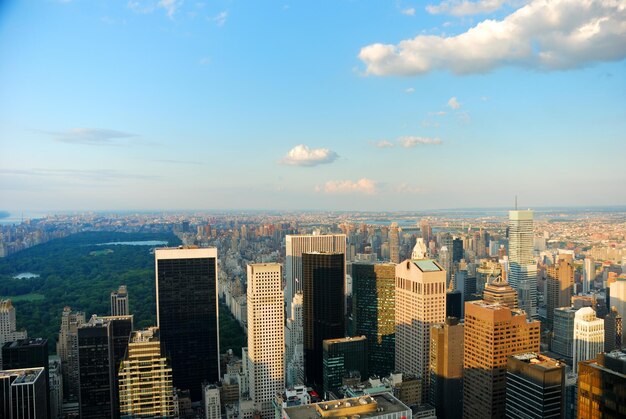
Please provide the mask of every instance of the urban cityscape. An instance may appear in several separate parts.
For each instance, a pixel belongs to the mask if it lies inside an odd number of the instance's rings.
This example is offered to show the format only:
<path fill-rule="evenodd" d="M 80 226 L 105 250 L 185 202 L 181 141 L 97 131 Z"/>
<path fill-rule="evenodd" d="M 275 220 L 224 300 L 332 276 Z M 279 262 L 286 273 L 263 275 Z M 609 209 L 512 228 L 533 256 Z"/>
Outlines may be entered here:
<path fill-rule="evenodd" d="M 0 0 L 0 419 L 545 419 L 626 419 L 626 3 L 622 0 L 447 0 L 375 2 L 348 0 L 242 2 L 238 0 L 37 0 Z"/>

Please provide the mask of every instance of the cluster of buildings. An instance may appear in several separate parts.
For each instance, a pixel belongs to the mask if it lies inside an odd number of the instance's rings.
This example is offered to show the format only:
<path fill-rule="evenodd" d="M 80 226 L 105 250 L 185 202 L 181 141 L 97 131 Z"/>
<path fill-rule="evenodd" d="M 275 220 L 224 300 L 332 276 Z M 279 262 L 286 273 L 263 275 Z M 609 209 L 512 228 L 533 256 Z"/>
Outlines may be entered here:
<path fill-rule="evenodd" d="M 185 246 L 155 249 L 156 326 L 135 331 L 125 285 L 111 293 L 111 315 L 86 317 L 68 307 L 63 311 L 56 357 L 48 358 L 46 339 L 30 339 L 15 327 L 15 311 L 9 300 L 0 304 L 0 341 L 3 345 L 0 375 L 0 417 L 80 418 L 203 417 L 213 419 L 286 418 L 301 419 L 336 418 L 400 419 L 413 418 L 626 418 L 626 353 L 622 339 L 626 309 L 626 279 L 619 261 L 597 263 L 588 251 L 547 246 L 547 238 L 536 234 L 532 210 L 513 210 L 506 226 L 456 232 L 423 219 L 419 226 L 374 226 L 339 223 L 338 230 L 303 234 L 293 224 L 268 223 L 249 226 L 233 222 L 228 230 L 212 228 L 210 224 L 183 222 L 176 230 Z M 248 342 L 240 358 L 219 349 L 219 298 L 244 328 Z"/>

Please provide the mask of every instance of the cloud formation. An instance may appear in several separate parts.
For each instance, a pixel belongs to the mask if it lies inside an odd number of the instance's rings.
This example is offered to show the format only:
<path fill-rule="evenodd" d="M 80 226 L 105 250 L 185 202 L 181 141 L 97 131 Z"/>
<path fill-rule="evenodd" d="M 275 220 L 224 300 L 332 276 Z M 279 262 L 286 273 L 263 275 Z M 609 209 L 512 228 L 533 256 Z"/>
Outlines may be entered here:
<path fill-rule="evenodd" d="M 426 10 L 432 14 L 447 14 L 455 16 L 460 16 L 491 13 L 499 9 L 505 5 L 518 6 L 528 2 L 527 0 L 480 0 L 476 1 L 460 0 L 445 0 L 437 5 L 427 5 Z"/>
<path fill-rule="evenodd" d="M 458 110 L 461 106 L 456 97 L 452 97 L 448 100 L 447 104 L 451 109 Z"/>
<path fill-rule="evenodd" d="M 392 148 L 397 146 L 407 148 L 412 148 L 418 145 L 438 145 L 444 143 L 438 138 L 434 138 L 415 136 L 402 136 L 397 139 L 393 142 L 386 140 L 382 140 L 370 143 L 375 147 L 380 148 Z"/>
<path fill-rule="evenodd" d="M 174 15 L 178 8 L 182 3 L 182 1 L 176 0 L 160 0 L 156 6 L 165 9 L 167 14 L 169 18 L 173 18 Z"/>
<path fill-rule="evenodd" d="M 121 145 L 120 140 L 137 137 L 137 135 L 125 132 L 107 129 L 81 128 L 74 128 L 72 129 L 60 132 L 45 132 L 50 135 L 51 135 L 58 141 L 73 144 L 98 145 Z"/>
<path fill-rule="evenodd" d="M 485 73 L 503 66 L 516 66 L 549 71 L 581 67 L 596 62 L 621 60 L 626 57 L 626 4 L 623 0 L 534 0 L 500 20 L 486 19 L 463 33 L 454 36 L 420 35 L 412 39 L 405 40 L 395 45 L 378 43 L 364 46 L 358 55 L 366 66 L 367 74 L 381 76 L 397 75 L 406 76 L 425 74 L 437 70 L 447 70 L 457 74 Z"/>
<path fill-rule="evenodd" d="M 334 180 L 328 181 L 322 186 L 318 186 L 314 189 L 318 192 L 323 192 L 331 194 L 357 193 L 361 194 L 372 195 L 377 193 L 376 182 L 370 179 L 362 178 L 356 181 L 348 180 Z"/>
<path fill-rule="evenodd" d="M 209 21 L 215 23 L 216 25 L 221 27 L 225 24 L 228 17 L 228 12 L 226 11 L 222 11 L 215 16 L 211 17 L 208 18 Z"/>
<path fill-rule="evenodd" d="M 373 142 L 373 145 L 378 148 L 390 148 L 394 147 L 394 144 L 391 142 L 387 140 L 380 140 L 382 141 Z"/>
<path fill-rule="evenodd" d="M 407 8 L 402 10 L 401 9 L 401 13 L 408 16 L 414 16 L 416 11 L 415 8 Z"/>
<path fill-rule="evenodd" d="M 284 158 L 280 161 L 282 164 L 298 166 L 308 166 L 308 167 L 331 163 L 339 157 L 338 154 L 331 150 L 326 148 L 311 149 L 307 145 L 301 144 L 292 148 Z"/>

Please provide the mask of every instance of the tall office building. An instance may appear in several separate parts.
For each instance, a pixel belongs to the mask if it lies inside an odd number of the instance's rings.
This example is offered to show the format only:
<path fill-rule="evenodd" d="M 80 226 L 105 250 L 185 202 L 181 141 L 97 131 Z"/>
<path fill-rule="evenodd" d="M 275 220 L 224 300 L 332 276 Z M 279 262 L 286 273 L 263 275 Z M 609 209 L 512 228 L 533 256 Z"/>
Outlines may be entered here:
<path fill-rule="evenodd" d="M 461 287 L 454 287 L 451 282 L 452 278 L 452 258 L 451 260 L 452 255 L 447 246 L 442 246 L 439 251 L 438 256 L 438 261 L 446 273 L 446 289 L 459 289 L 463 291 L 465 290 L 462 284 Z"/>
<path fill-rule="evenodd" d="M 597 354 L 604 351 L 604 319 L 596 318 L 596 312 L 590 307 L 583 307 L 576 312 L 574 323 L 573 350 L 573 369 L 575 373 L 577 372 L 578 362 L 596 358 Z"/>
<path fill-rule="evenodd" d="M 533 257 L 533 211 L 529 210 L 515 210 L 509 212 L 509 245 L 508 249 L 509 263 L 508 281 L 513 288 L 518 292 L 518 299 L 519 307 L 526 312 L 527 316 L 534 318 L 537 316 L 537 308 L 536 304 L 537 294 L 537 270 L 536 263 Z"/>
<path fill-rule="evenodd" d="M 510 356 L 507 362 L 506 383 L 506 417 L 511 419 L 524 418 L 562 419 L 564 415 L 563 408 L 565 384 L 565 364 L 559 361 L 537 353 L 525 353 Z"/>
<path fill-rule="evenodd" d="M 362 380 L 369 378 L 368 370 L 367 339 L 365 336 L 358 336 L 333 339 L 323 340 L 323 387 L 324 395 L 328 398 L 329 393 L 333 393 L 337 396 L 336 391 L 342 386 L 342 382 L 344 375 L 355 372 L 358 372 Z"/>
<path fill-rule="evenodd" d="M 78 328 L 79 380 L 79 400 L 80 418 L 85 419 L 92 419 L 119 418 L 119 402 L 118 371 L 127 349 L 133 326 L 133 316 L 119 316 L 99 317 L 94 314 L 89 321 Z"/>
<path fill-rule="evenodd" d="M 622 330 L 623 320 L 621 316 L 617 311 L 615 307 L 612 307 L 609 313 L 604 318 L 605 335 L 604 346 L 604 352 L 610 352 L 614 350 L 618 350 L 622 348 Z"/>
<path fill-rule="evenodd" d="M 592 257 L 588 256 L 584 258 L 583 273 L 583 293 L 589 293 L 592 289 L 596 274 L 595 261 Z"/>
<path fill-rule="evenodd" d="M 489 304 L 494 304 L 498 303 L 511 309 L 518 309 L 518 296 L 516 290 L 511 287 L 502 276 L 498 276 L 495 280 L 485 285 L 483 296 L 484 301 Z"/>
<path fill-rule="evenodd" d="M 192 401 L 200 401 L 202 397 L 202 382 L 214 383 L 220 380 L 217 283 L 217 248 L 164 248 L 155 250 L 157 309 L 157 321 L 161 340 L 166 355 L 170 360 L 173 373 L 173 382 L 175 387 L 182 390 L 189 390 Z"/>
<path fill-rule="evenodd" d="M 428 244 L 430 241 L 432 237 L 432 229 L 428 220 L 423 218 L 420 222 L 420 224 L 421 236 L 424 242 L 424 243 Z"/>
<path fill-rule="evenodd" d="M 549 327 L 553 327 L 554 309 L 561 307 L 569 307 L 571 303 L 572 290 L 574 282 L 574 276 L 573 257 L 569 254 L 560 254 L 555 264 L 547 267 L 547 322 Z"/>
<path fill-rule="evenodd" d="M 597 418 L 616 419 L 626 417 L 626 351 L 620 350 L 609 353 L 600 353 L 596 358 L 585 361 L 581 361 L 578 367 L 578 418 Z"/>
<path fill-rule="evenodd" d="M 254 402 L 256 408 L 261 414 L 262 418 L 269 418 L 273 416 L 274 410 L 272 402 L 277 394 L 285 389 L 284 370 L 284 309 L 282 283 L 282 267 L 279 263 L 247 264 L 247 292 L 248 364 L 249 370 L 250 396 Z"/>
<path fill-rule="evenodd" d="M 396 266 L 395 300 L 396 308 L 395 314 L 396 332 L 395 361 L 396 370 L 405 374 L 413 374 L 422 380 L 422 398 L 425 402 L 429 396 L 428 382 L 429 378 L 430 350 L 430 329 L 433 324 L 443 323 L 445 319 L 446 303 L 446 271 L 436 262 L 429 259 L 414 259 L 404 261 Z"/>
<path fill-rule="evenodd" d="M 368 367 L 370 374 L 376 375 L 380 377 L 387 376 L 395 369 L 394 358 L 389 355 L 395 352 L 395 264 L 391 263 L 374 264 L 370 263 L 352 263 L 353 311 L 354 331 L 357 336 L 366 336 L 368 348 Z"/>
<path fill-rule="evenodd" d="M 562 307 L 554 310 L 553 333 L 551 344 L 551 351 L 570 361 L 572 360 L 573 356 L 574 323 L 577 309 L 573 307 Z"/>
<path fill-rule="evenodd" d="M 489 304 L 482 301 L 465 302 L 464 349 L 463 418 L 468 419 L 501 418 L 505 416 L 506 367 L 508 356 L 529 352 L 539 352 L 540 342 L 540 321 L 529 321 L 524 310 L 512 309 L 500 304 Z"/>
<path fill-rule="evenodd" d="M 463 410 L 463 358 L 464 354 L 463 345 L 464 324 L 459 323 L 459 318 L 447 317 L 445 323 L 432 325 L 430 333 L 430 403 L 436 408 L 437 418 L 442 419 L 451 419 L 458 418 Z"/>
<path fill-rule="evenodd" d="M 61 367 L 63 379 L 63 389 L 64 397 L 67 401 L 74 402 L 78 401 L 79 395 L 79 371 L 78 348 L 78 328 L 85 323 L 85 316 L 83 312 L 72 312 L 71 308 L 66 306 L 63 310 L 60 329 L 57 344 L 57 354 L 61 360 Z"/>
<path fill-rule="evenodd" d="M 345 257 L 343 253 L 317 253 L 306 253 L 302 254 L 303 290 L 303 323 L 305 374 L 307 383 L 319 389 L 323 387 L 323 340 L 340 338 L 345 336 L 345 297 L 344 281 L 345 275 Z"/>
<path fill-rule="evenodd" d="M 626 278 L 618 277 L 615 281 L 610 284 L 610 306 L 614 306 L 619 314 L 624 318 L 626 318 Z M 626 336 L 626 322 L 622 322 L 622 336 Z"/>
<path fill-rule="evenodd" d="M 111 316 L 125 316 L 129 314 L 129 300 L 128 293 L 126 285 L 121 285 L 117 291 L 112 291 L 110 296 L 111 304 Z"/>
<path fill-rule="evenodd" d="M 318 252 L 332 252 L 344 254 L 344 267 L 345 265 L 346 243 L 346 234 L 330 234 L 328 235 L 286 235 L 285 240 L 286 245 L 285 272 L 285 277 L 286 281 L 284 294 L 287 317 L 291 317 L 291 302 L 295 294 L 303 290 L 303 270 L 302 257 L 303 253 Z"/>
<path fill-rule="evenodd" d="M 302 292 L 298 292 L 292 300 L 291 307 L 291 317 L 287 319 L 285 329 L 285 365 L 286 371 L 285 375 L 286 387 L 289 388 L 304 384 L 304 360 L 303 337 L 303 297 Z"/>
<path fill-rule="evenodd" d="M 47 388 L 46 373 L 44 367 L 31 368 L 7 370 L 0 370 L 0 418 L 7 419 L 46 419 L 49 417 L 48 412 L 48 393 Z"/>
<path fill-rule="evenodd" d="M 389 237 L 390 259 L 391 263 L 399 263 L 400 259 L 399 252 L 400 247 L 399 246 L 399 238 L 398 223 L 393 222 L 389 230 Z"/>
<path fill-rule="evenodd" d="M 172 370 L 162 352 L 157 328 L 152 327 L 147 329 L 133 332 L 129 343 L 127 352 L 119 367 L 119 390 L 120 412 L 122 418 L 148 417 L 171 418 L 175 417 L 174 390 L 172 380 Z"/>
<path fill-rule="evenodd" d="M 10 299 L 7 300 L 0 300 L 0 350 L 5 343 L 27 338 L 27 331 L 16 331 L 16 311 Z M 1 352 L 0 354 L 0 369 L 3 368 Z"/>
<path fill-rule="evenodd" d="M 463 240 L 457 237 L 453 239 L 452 246 L 452 259 L 453 263 L 459 263 L 464 257 Z"/>
<path fill-rule="evenodd" d="M 205 419 L 222 419 L 221 411 L 220 388 L 214 384 L 207 384 L 203 390 L 203 403 L 205 414 Z"/>

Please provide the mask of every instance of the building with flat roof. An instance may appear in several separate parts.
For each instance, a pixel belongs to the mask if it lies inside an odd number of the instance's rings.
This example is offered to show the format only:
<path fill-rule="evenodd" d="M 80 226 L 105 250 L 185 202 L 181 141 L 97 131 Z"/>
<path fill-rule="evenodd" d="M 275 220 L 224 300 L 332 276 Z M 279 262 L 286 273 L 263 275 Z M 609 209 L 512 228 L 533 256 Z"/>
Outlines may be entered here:
<path fill-rule="evenodd" d="M 507 279 L 509 283 L 518 293 L 518 302 L 519 306 L 528 316 L 533 318 L 537 316 L 537 307 L 536 303 L 537 293 L 537 266 L 533 254 L 534 241 L 533 220 L 533 210 L 511 210 L 509 213 L 508 236 L 509 239 L 508 246 L 509 270 Z"/>
<path fill-rule="evenodd" d="M 112 291 L 110 296 L 111 304 L 111 316 L 123 316 L 129 314 L 129 298 L 127 289 L 126 285 L 120 285 L 117 291 Z"/>
<path fill-rule="evenodd" d="M 401 419 L 412 418 L 412 414 L 411 409 L 392 395 L 388 393 L 363 396 L 317 403 L 313 404 L 282 408 L 282 417 L 285 419 L 309 419 L 359 417 L 361 419 Z"/>
<path fill-rule="evenodd" d="M 432 325 L 430 333 L 430 402 L 436 409 L 438 419 L 457 418 L 462 411 L 463 401 L 463 362 L 464 352 L 463 348 L 464 330 L 464 325 L 460 323 L 458 318 L 448 317 L 445 323 Z"/>
<path fill-rule="evenodd" d="M 551 345 L 551 351 L 571 362 L 573 355 L 574 323 L 576 313 L 578 309 L 571 307 L 563 307 L 554 309 L 553 326 Z"/>
<path fill-rule="evenodd" d="M 323 390 L 325 395 L 338 390 L 342 385 L 342 381 L 345 374 L 358 370 L 360 377 L 368 377 L 368 369 L 367 338 L 363 336 L 351 337 L 323 340 Z"/>
<path fill-rule="evenodd" d="M 608 353 L 599 353 L 597 358 L 580 362 L 578 368 L 578 402 L 577 407 L 579 418 L 601 418 L 614 419 L 626 417 L 626 351 L 621 350 Z"/>
<path fill-rule="evenodd" d="M 30 368 L 7 370 L 0 370 L 0 417 L 8 419 L 16 418 L 23 419 L 48 419 L 48 396 L 46 374 L 43 367 L 36 368 Z"/>
<path fill-rule="evenodd" d="M 16 311 L 10 299 L 0 300 L 0 369 L 3 369 L 1 348 L 5 343 L 27 338 L 27 333 L 25 330 L 21 331 L 16 331 Z"/>
<path fill-rule="evenodd" d="M 584 307 L 577 311 L 574 320 L 573 353 L 573 371 L 577 373 L 578 362 L 595 358 L 597 354 L 604 351 L 604 319 L 596 318 L 596 312 L 590 307 Z"/>
<path fill-rule="evenodd" d="M 553 328 L 554 309 L 561 307 L 569 307 L 571 302 L 572 290 L 574 283 L 574 275 L 573 256 L 569 254 L 559 254 L 557 262 L 553 265 L 548 266 L 546 270 L 547 274 L 547 294 L 546 298 L 547 312 L 546 316 L 548 326 Z"/>

